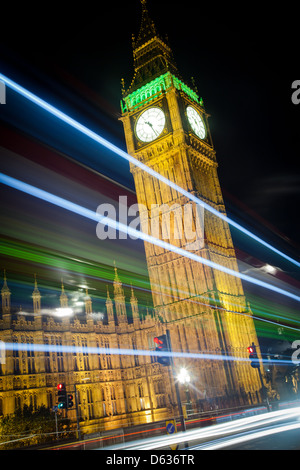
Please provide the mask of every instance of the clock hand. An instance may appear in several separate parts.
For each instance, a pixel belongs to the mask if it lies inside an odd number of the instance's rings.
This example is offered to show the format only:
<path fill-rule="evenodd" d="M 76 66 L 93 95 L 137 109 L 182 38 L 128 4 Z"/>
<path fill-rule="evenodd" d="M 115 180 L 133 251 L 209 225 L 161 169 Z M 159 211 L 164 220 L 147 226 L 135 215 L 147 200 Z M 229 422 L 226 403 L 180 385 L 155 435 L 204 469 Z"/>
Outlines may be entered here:
<path fill-rule="evenodd" d="M 143 119 L 144 123 L 147 124 L 148 124 L 148 123 L 143 115 L 139 118 L 142 119 Z"/>
<path fill-rule="evenodd" d="M 196 127 L 198 127 L 198 123 L 194 117 L 192 117 L 192 118 L 195 123 Z"/>
<path fill-rule="evenodd" d="M 147 123 L 145 124 L 148 124 L 150 126 L 155 134 L 158 135 L 158 132 L 153 128 L 153 124 L 149 122 L 144 121 Z"/>

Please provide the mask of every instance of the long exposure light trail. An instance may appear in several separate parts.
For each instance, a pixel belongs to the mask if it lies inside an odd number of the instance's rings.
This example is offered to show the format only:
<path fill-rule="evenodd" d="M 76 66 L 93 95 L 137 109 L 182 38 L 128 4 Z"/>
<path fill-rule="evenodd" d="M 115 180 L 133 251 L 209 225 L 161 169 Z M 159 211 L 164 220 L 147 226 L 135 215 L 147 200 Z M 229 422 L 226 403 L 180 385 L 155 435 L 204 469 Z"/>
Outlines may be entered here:
<path fill-rule="evenodd" d="M 107 447 L 106 450 L 115 450 L 119 449 L 132 450 L 150 450 L 164 448 L 168 446 L 188 442 L 190 445 L 194 441 L 205 439 L 213 442 L 206 442 L 193 447 L 189 447 L 189 449 L 204 449 L 215 445 L 216 447 L 219 443 L 213 441 L 224 436 L 233 434 L 232 439 L 238 439 L 242 436 L 235 437 L 233 433 L 248 433 L 250 429 L 254 430 L 252 438 L 255 438 L 255 428 L 262 426 L 273 426 L 273 432 L 268 429 L 261 430 L 259 429 L 256 430 L 258 438 L 277 432 L 281 428 L 282 431 L 286 431 L 290 429 L 298 429 L 300 426 L 299 422 L 282 426 L 282 429 L 279 422 L 288 419 L 298 419 L 300 415 L 299 406 L 288 410 L 283 410 L 273 411 L 266 414 L 241 418 L 234 422 L 220 423 L 208 428 L 198 428 L 194 430 L 190 430 L 171 435 L 162 436 L 145 439 L 136 442 L 132 444 L 128 443 L 124 443 Z M 234 444 L 238 443 L 237 440 Z"/>
<path fill-rule="evenodd" d="M 200 199 L 182 188 L 175 183 L 169 180 L 146 165 L 136 159 L 129 154 L 80 123 L 26 89 L 4 75 L 0 72 L 0 80 L 4 82 L 8 87 L 32 102 L 58 118 L 108 149 L 114 153 L 125 159 L 141 169 L 169 186 L 185 196 L 189 199 L 202 206 L 207 210 L 212 213 L 254 240 L 292 263 L 298 267 L 300 267 L 300 262 L 292 258 L 271 245 L 239 224 Z"/>
<path fill-rule="evenodd" d="M 29 249 L 21 244 L 16 246 L 7 245 L 5 241 L 0 239 L 1 249 L 2 254 L 19 259 L 30 260 L 48 266 L 60 266 L 61 258 L 57 258 L 52 252 L 43 252 L 41 257 L 41 253 L 33 248 Z M 278 312 L 276 312 L 276 322 L 257 315 L 261 313 L 268 316 L 274 317 L 274 314 L 271 310 L 270 312 L 258 310 L 252 306 L 252 314 L 241 312 L 237 310 L 239 306 L 233 302 L 229 302 L 230 309 L 222 307 L 216 303 L 214 303 L 214 308 L 218 310 L 255 319 L 266 324 L 274 324 L 277 328 L 281 326 L 290 330 L 299 332 L 299 327 L 288 325 L 286 322 L 290 320 L 288 316 L 284 316 Z M 104 273 L 96 263 L 88 263 L 88 266 L 85 266 L 84 272 L 89 274 L 90 276 L 109 283 L 113 281 L 106 278 Z M 209 307 L 211 299 L 204 295 L 202 295 L 195 298 L 190 298 L 189 301 L 198 305 Z M 63 261 L 69 272 L 78 273 L 76 272 L 82 273 L 81 269 L 77 270 L 75 261 L 64 256 Z M 138 286 L 136 283 L 134 287 L 151 293 L 146 282 L 138 281 Z M 130 288 L 132 283 L 123 283 L 126 287 Z M 189 293 L 183 290 L 179 290 L 182 294 L 189 295 Z M 296 325 L 300 323 L 294 319 L 293 321 Z M 284 321 L 285 323 L 278 322 L 280 320 Z M 52 313 L 48 310 L 47 314 Z M 200 296 L 202 301 L 198 300 Z M 155 293 L 155 286 L 153 286 L 154 291 Z"/>
<path fill-rule="evenodd" d="M 262 318 L 256 315 L 252 314 L 248 314 L 244 312 L 240 312 L 236 310 L 231 310 L 227 308 L 219 306 L 214 304 L 214 309 L 246 317 L 250 318 L 266 323 L 274 325 L 277 327 L 281 326 L 285 328 L 299 332 L 300 328 L 298 327 L 294 327 L 281 323 L 279 323 L 279 320 L 275 321 L 270 320 L 265 318 Z M 207 302 L 201 302 L 197 300 L 190 299 L 190 301 L 197 304 L 198 305 L 209 307 L 211 306 L 211 304 Z M 228 304 L 232 307 L 238 307 L 238 305 L 231 302 L 231 303 Z M 286 320 L 287 320 L 287 318 L 282 316 L 276 316 L 277 320 L 279 318 Z M 205 300 L 209 300 L 207 297 L 203 296 L 200 297 Z M 170 323 L 172 322 L 171 320 Z"/>
<path fill-rule="evenodd" d="M 227 439 L 220 442 L 204 445 L 196 446 L 191 449 L 196 450 L 215 450 L 227 447 L 231 447 L 245 442 L 249 442 L 250 440 L 263 438 L 274 434 L 281 433 L 288 431 L 295 430 L 300 428 L 300 423 L 294 423 L 292 424 L 271 426 L 269 429 L 263 429 L 262 431 L 258 431 L 250 432 L 246 431 L 242 436 L 234 437 L 227 438 Z"/>
<path fill-rule="evenodd" d="M 202 359 L 235 361 L 249 362 L 252 360 L 247 357 L 232 356 L 221 354 L 200 353 L 171 351 L 163 351 L 135 349 L 119 348 L 106 348 L 87 346 L 75 346 L 59 344 L 26 343 L 13 343 L 5 342 L 3 347 L 5 351 L 14 350 L 12 351 L 26 352 L 30 351 L 37 352 L 47 352 L 70 354 L 95 354 L 99 355 L 103 354 L 107 354 L 119 356 L 142 356 L 169 357 L 195 359 L 204 360 Z M 286 360 L 278 360 L 277 363 L 290 365 L 290 361 Z"/>
<path fill-rule="evenodd" d="M 293 299 L 299 302 L 300 297 L 292 293 L 260 280 L 218 264 L 210 260 L 199 256 L 147 234 L 114 220 L 96 213 L 89 209 L 83 207 L 77 204 L 38 188 L 4 174 L 0 172 L 0 182 L 6 185 L 60 207 L 79 215 L 104 224 L 129 235 L 174 252 L 210 267 L 264 288 L 268 289 Z"/>
<path fill-rule="evenodd" d="M 24 246 L 19 244 L 15 247 L 7 244 L 4 240 L 0 239 L 1 249 L 2 254 L 19 259 L 30 260 L 48 266 L 52 266 L 56 267 L 60 266 L 61 259 L 63 259 L 64 265 L 71 273 L 82 273 L 82 270 L 77 268 L 76 261 L 65 256 L 58 258 L 51 252 L 42 252 L 42 257 L 40 252 L 31 247 L 30 249 Z M 299 327 L 288 325 L 286 322 L 290 321 L 290 317 L 282 315 L 282 311 L 273 313 L 273 311 L 260 310 L 255 307 L 251 306 L 252 314 L 238 311 L 239 305 L 231 301 L 226 309 L 214 302 L 214 308 L 218 310 L 255 319 L 266 324 L 272 324 L 278 327 L 283 327 L 294 331 L 299 332 Z M 105 272 L 102 271 L 96 263 L 89 263 L 85 267 L 84 272 L 90 276 L 107 283 L 114 282 L 105 277 Z M 188 302 L 207 307 L 211 306 L 211 298 L 201 295 L 196 298 L 190 298 Z M 140 280 L 135 283 L 135 288 L 151 293 L 147 283 Z M 262 314 L 272 318 L 277 318 L 273 321 L 257 315 Z M 123 285 L 130 288 L 132 283 L 123 283 Z M 189 293 L 183 290 L 179 290 L 182 294 L 189 295 Z M 295 325 L 300 325 L 300 323 L 294 318 Z M 153 286 L 153 290 L 155 293 L 158 286 Z M 47 310 L 47 315 L 51 312 Z M 83 263 L 87 263 L 86 259 Z M 200 302 L 199 298 L 203 299 Z M 171 295 L 171 293 L 164 295 Z M 168 289 L 171 291 L 171 287 Z"/>

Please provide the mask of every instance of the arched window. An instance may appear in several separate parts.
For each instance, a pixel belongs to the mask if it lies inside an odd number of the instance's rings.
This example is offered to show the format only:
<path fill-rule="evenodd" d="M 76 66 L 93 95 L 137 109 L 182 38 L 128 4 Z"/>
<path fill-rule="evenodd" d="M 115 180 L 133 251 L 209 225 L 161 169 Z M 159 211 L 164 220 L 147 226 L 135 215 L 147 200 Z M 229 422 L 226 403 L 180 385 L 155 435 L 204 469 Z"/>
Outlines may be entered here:
<path fill-rule="evenodd" d="M 105 352 L 106 361 L 107 367 L 109 369 L 113 368 L 112 367 L 110 351 L 110 347 L 108 339 L 105 339 L 105 341 L 104 346 L 106 351 Z"/>
<path fill-rule="evenodd" d="M 45 372 L 49 372 L 51 371 L 50 362 L 50 358 L 49 343 L 49 339 L 47 336 L 44 340 L 45 348 L 45 356 L 44 354 L 45 360 Z"/>
<path fill-rule="evenodd" d="M 34 342 L 32 337 L 28 337 L 27 336 L 26 341 L 28 345 L 27 352 L 27 373 L 30 374 L 35 373 L 35 364 L 33 347 L 32 346 Z"/>
<path fill-rule="evenodd" d="M 89 357 L 87 351 L 87 341 L 84 337 L 82 340 L 81 346 L 82 344 L 83 358 L 84 370 L 88 371 L 89 369 L 90 371 L 89 361 Z"/>
<path fill-rule="evenodd" d="M 58 372 L 63 372 L 64 368 L 63 367 L 63 353 L 61 348 L 58 348 L 58 350 L 56 354 L 57 358 L 57 368 Z M 58 346 L 62 346 L 62 343 L 61 338 L 56 338 L 56 345 Z"/>
<path fill-rule="evenodd" d="M 98 354 L 98 368 L 101 369 L 102 369 L 101 357 L 100 348 L 101 347 L 98 338 L 96 341 L 97 349 L 99 349 Z"/>
<path fill-rule="evenodd" d="M 20 395 L 15 395 L 15 410 L 21 409 L 21 399 Z"/>
<path fill-rule="evenodd" d="M 139 366 L 139 359 L 138 355 L 134 355 L 134 362 L 135 366 Z M 135 339 L 132 339 L 132 348 L 133 350 L 137 350 L 136 343 Z"/>
<path fill-rule="evenodd" d="M 74 371 L 78 371 L 77 354 L 77 349 L 76 342 L 75 338 L 72 339 L 73 353 L 73 360 L 72 358 L 73 364 L 73 369 Z"/>
<path fill-rule="evenodd" d="M 92 391 L 93 390 L 89 389 L 87 391 L 87 399 L 88 403 L 92 403 L 93 402 L 92 395 Z"/>

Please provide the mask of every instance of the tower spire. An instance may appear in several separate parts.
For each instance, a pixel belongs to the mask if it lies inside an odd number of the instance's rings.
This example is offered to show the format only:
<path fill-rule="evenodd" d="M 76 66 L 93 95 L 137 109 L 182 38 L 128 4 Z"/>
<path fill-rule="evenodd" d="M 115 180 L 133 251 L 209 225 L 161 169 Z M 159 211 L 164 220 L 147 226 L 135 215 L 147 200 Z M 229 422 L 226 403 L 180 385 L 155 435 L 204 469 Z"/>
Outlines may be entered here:
<path fill-rule="evenodd" d="M 113 285 L 114 287 L 114 297 L 116 312 L 118 320 L 119 323 L 127 321 L 126 306 L 124 292 L 121 280 L 120 279 L 118 274 L 116 265 L 114 260 L 114 264 L 115 276 Z"/>
<path fill-rule="evenodd" d="M 146 0 L 141 0 L 142 8 L 142 17 L 140 29 L 137 39 L 135 42 L 135 48 L 137 48 L 158 34 L 154 23 L 150 17 L 148 12 Z"/>
<path fill-rule="evenodd" d="M 156 27 L 149 14 L 146 0 L 140 0 L 142 8 L 141 23 L 139 32 L 137 38 L 132 40 L 133 47 L 134 65 L 135 74 L 128 90 L 124 93 L 124 96 L 131 93 L 153 79 L 169 71 L 179 77 L 179 75 L 172 51 L 168 44 L 168 40 L 159 34 Z"/>
<path fill-rule="evenodd" d="M 109 288 L 107 284 L 106 286 L 107 292 L 106 307 L 107 313 L 108 323 L 114 323 L 114 314 L 113 303 L 110 297 Z"/>
<path fill-rule="evenodd" d="M 117 269 L 115 261 L 114 262 L 114 270 L 115 274 L 114 281 L 113 286 L 114 284 L 114 293 L 115 297 L 118 296 L 123 296 L 124 294 L 121 280 L 120 280 Z"/>
<path fill-rule="evenodd" d="M 38 289 L 36 273 L 34 273 L 34 288 L 32 296 L 33 300 L 33 309 L 35 314 L 40 313 L 41 309 L 41 297 L 40 293 Z"/>
<path fill-rule="evenodd" d="M 1 290 L 2 293 L 10 293 L 10 291 L 7 284 L 6 269 L 4 269 L 3 272 L 4 272 L 3 279 L 3 286 Z"/>
<path fill-rule="evenodd" d="M 92 302 L 91 298 L 88 293 L 88 289 L 86 287 L 85 304 L 85 311 L 86 315 L 91 315 L 92 313 Z"/>
<path fill-rule="evenodd" d="M 61 308 L 65 308 L 68 307 L 68 298 L 66 293 L 65 292 L 64 288 L 63 279 L 61 279 L 61 289 L 60 302 Z"/>
<path fill-rule="evenodd" d="M 11 293 L 7 285 L 6 271 L 4 268 L 4 279 L 3 286 L 1 290 L 2 302 L 2 313 L 5 314 L 9 314 L 10 312 L 10 299 Z"/>
<path fill-rule="evenodd" d="M 138 305 L 138 301 L 135 295 L 133 287 L 131 282 L 131 296 L 130 301 L 132 312 L 132 314 L 134 322 L 139 321 L 139 314 Z"/>
<path fill-rule="evenodd" d="M 109 289 L 108 285 L 106 285 L 107 293 L 107 300 L 111 300 L 110 297 Z"/>

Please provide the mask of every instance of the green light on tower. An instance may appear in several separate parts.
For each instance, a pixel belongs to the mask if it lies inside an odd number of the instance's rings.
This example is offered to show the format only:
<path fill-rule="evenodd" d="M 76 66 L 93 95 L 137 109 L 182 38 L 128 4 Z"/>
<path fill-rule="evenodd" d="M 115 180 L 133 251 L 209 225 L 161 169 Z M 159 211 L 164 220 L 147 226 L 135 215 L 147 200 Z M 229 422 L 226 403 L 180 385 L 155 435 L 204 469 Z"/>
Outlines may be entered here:
<path fill-rule="evenodd" d="M 131 111 L 137 109 L 142 106 L 155 99 L 162 95 L 162 93 L 174 85 L 176 89 L 181 90 L 186 93 L 189 97 L 191 99 L 202 106 L 203 104 L 202 98 L 199 98 L 198 94 L 195 92 L 177 77 L 169 72 L 161 75 L 135 91 L 126 96 L 121 102 L 121 106 L 122 112 Z"/>

